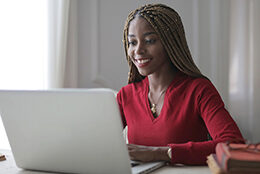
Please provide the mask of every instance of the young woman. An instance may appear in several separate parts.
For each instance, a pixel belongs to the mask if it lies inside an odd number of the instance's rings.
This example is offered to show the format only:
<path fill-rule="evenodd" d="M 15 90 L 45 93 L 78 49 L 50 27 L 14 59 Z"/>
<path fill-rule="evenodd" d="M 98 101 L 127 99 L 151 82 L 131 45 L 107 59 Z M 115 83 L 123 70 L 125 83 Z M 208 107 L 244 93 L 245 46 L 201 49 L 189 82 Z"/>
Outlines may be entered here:
<path fill-rule="evenodd" d="M 214 153 L 216 144 L 220 142 L 230 141 L 235 142 L 243 142 L 243 138 L 237 126 L 225 108 L 222 99 L 210 80 L 201 73 L 193 61 L 186 40 L 183 25 L 180 17 L 177 12 L 165 5 L 159 4 L 148 4 L 137 9 L 131 12 L 127 19 L 124 30 L 124 45 L 127 59 L 130 69 L 128 80 L 129 84 L 121 89 L 117 96 L 124 126 L 128 125 L 128 139 L 129 143 L 128 148 L 131 159 L 142 161 L 156 161 L 161 160 L 168 161 L 172 163 L 194 164 L 205 164 L 206 158 L 209 154 Z M 212 136 L 212 140 L 208 140 L 208 135 Z"/>

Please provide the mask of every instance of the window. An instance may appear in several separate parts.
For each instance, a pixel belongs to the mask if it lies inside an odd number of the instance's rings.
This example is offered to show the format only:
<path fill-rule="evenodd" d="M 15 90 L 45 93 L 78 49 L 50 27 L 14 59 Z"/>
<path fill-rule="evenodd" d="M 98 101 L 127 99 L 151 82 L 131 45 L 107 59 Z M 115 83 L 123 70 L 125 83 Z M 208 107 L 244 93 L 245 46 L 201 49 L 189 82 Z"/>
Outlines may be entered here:
<path fill-rule="evenodd" d="M 18 0 L 11 0 L 7 1 L 0 1 L 0 73 L 0 89 L 41 89 L 46 88 L 47 66 L 47 40 L 48 36 L 47 27 L 47 0 L 26 0 L 22 1 Z M 2 120 L 0 118 L 0 149 L 9 149 L 10 147 L 6 137 L 6 134 L 2 124 Z"/>

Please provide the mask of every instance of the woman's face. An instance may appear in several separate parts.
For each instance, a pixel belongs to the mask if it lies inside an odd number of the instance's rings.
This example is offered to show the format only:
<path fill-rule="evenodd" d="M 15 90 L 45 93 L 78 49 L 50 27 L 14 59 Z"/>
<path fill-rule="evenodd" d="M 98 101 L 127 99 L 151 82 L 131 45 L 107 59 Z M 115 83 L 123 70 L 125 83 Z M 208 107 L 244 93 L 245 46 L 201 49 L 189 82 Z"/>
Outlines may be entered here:
<path fill-rule="evenodd" d="M 155 73 L 159 73 L 164 68 L 169 67 L 170 63 L 170 60 L 161 42 L 159 37 L 151 26 L 144 18 L 140 17 L 137 17 L 131 21 L 129 25 L 128 36 L 128 44 L 129 42 L 128 54 L 138 70 L 141 75 L 146 76 Z"/>

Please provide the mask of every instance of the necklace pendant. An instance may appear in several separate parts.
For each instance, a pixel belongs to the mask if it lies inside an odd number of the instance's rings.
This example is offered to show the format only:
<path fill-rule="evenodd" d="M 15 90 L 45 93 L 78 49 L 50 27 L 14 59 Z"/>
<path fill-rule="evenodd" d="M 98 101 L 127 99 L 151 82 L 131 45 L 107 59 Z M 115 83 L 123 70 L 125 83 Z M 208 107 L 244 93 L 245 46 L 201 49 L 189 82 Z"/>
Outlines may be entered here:
<path fill-rule="evenodd" d="M 156 105 L 154 104 L 152 104 L 151 111 L 153 114 L 156 114 Z"/>

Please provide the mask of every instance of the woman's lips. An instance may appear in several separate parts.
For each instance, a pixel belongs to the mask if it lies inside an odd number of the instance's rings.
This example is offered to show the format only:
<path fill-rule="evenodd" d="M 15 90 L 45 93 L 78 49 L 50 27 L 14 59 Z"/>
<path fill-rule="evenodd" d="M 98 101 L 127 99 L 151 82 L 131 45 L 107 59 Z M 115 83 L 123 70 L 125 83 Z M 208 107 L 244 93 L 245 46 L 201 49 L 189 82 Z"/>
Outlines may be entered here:
<path fill-rule="evenodd" d="M 135 61 L 138 67 L 142 67 L 146 66 L 150 63 L 151 59 L 147 58 L 141 58 L 139 59 L 135 59 Z"/>

